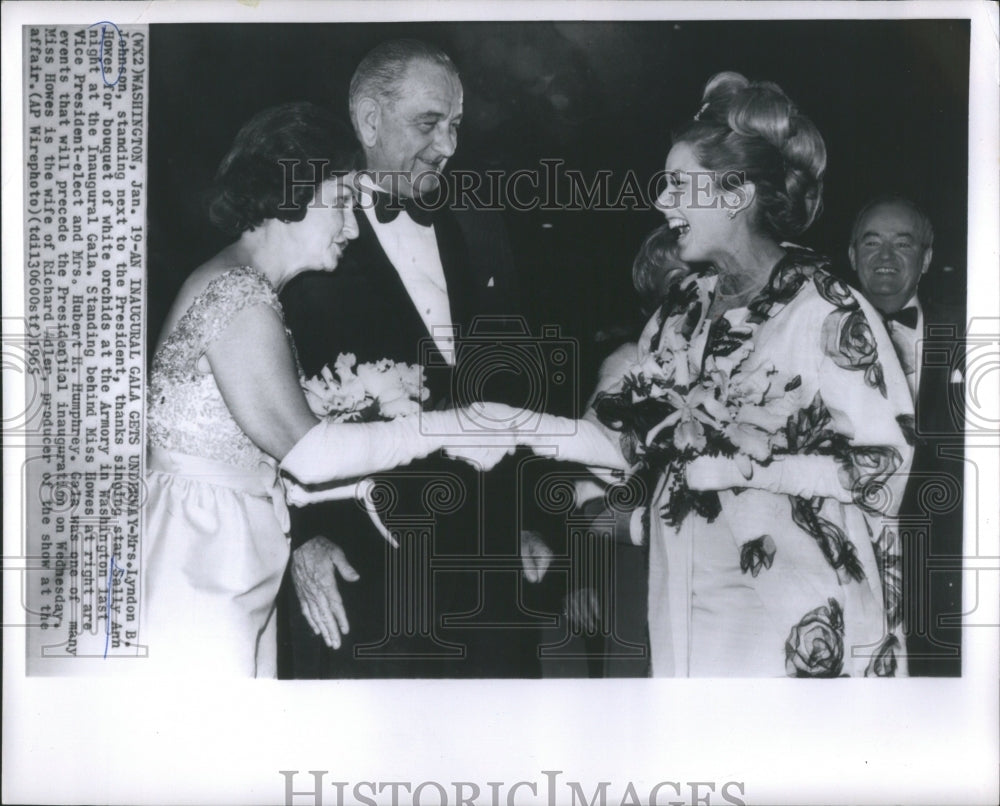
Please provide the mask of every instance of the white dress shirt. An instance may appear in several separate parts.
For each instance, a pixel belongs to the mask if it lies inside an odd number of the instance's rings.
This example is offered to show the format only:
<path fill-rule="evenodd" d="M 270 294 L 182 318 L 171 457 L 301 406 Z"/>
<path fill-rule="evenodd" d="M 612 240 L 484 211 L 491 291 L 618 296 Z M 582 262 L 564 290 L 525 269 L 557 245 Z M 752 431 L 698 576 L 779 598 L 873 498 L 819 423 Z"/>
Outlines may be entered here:
<path fill-rule="evenodd" d="M 437 346 L 449 364 L 454 364 L 454 336 L 447 285 L 439 253 L 434 226 L 422 226 L 415 223 L 406 212 L 401 212 L 392 222 L 380 223 L 376 218 L 373 205 L 367 200 L 362 207 L 385 253 L 402 280 L 405 288 Z"/>
<path fill-rule="evenodd" d="M 910 388 L 911 395 L 915 400 L 919 386 L 921 366 L 921 355 L 920 351 L 924 324 L 923 311 L 915 294 L 903 307 L 916 307 L 917 313 L 917 320 L 916 327 L 911 329 L 893 321 L 887 322 L 887 328 L 906 376 L 907 382 Z"/>

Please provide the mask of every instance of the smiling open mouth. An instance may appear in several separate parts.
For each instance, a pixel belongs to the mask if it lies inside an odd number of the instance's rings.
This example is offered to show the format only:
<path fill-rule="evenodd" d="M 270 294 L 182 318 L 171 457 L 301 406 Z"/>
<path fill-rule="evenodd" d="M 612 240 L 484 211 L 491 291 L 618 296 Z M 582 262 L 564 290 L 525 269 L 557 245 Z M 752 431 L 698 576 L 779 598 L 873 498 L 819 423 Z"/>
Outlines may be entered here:
<path fill-rule="evenodd" d="M 674 219 L 667 222 L 671 231 L 675 233 L 679 239 L 690 231 L 690 227 L 688 223 L 679 219 Z"/>

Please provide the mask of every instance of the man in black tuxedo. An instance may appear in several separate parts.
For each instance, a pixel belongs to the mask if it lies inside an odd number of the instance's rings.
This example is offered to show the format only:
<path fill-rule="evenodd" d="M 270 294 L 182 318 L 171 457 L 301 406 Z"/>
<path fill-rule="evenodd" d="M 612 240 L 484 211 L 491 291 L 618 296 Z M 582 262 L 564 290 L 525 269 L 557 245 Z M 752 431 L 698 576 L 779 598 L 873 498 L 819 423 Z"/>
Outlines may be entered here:
<path fill-rule="evenodd" d="M 926 276 L 932 261 L 933 227 L 927 215 L 910 200 L 888 195 L 871 200 L 856 217 L 848 254 L 864 296 L 882 313 L 914 397 L 916 444 L 912 467 L 900 511 L 900 535 L 903 541 L 903 615 L 906 628 L 910 676 L 961 676 L 961 570 L 963 550 L 963 312 L 937 303 L 919 291 L 921 280 Z"/>
<path fill-rule="evenodd" d="M 356 502 L 322 504 L 293 514 L 291 578 L 281 602 L 284 628 L 282 676 L 301 678 L 537 676 L 537 631 L 522 605 L 522 580 L 539 581 L 551 554 L 533 533 L 521 533 L 515 475 L 509 468 L 482 475 L 461 463 L 434 456 L 377 478 L 385 506 L 379 512 L 400 548 L 391 548 Z M 478 315 L 510 314 L 517 310 L 513 264 L 502 223 L 486 212 L 448 210 L 441 173 L 456 147 L 464 92 L 456 69 L 447 55 L 424 42 L 401 40 L 380 44 L 360 62 L 350 85 L 350 114 L 365 156 L 366 170 L 359 175 L 358 238 L 349 245 L 336 272 L 302 274 L 282 292 L 282 303 L 304 373 L 312 377 L 343 353 L 353 353 L 361 364 L 386 359 L 425 366 L 432 409 L 469 404 L 474 393 L 462 388 L 458 370 L 473 320 Z M 485 393 L 497 400 L 504 391 L 492 388 Z"/>

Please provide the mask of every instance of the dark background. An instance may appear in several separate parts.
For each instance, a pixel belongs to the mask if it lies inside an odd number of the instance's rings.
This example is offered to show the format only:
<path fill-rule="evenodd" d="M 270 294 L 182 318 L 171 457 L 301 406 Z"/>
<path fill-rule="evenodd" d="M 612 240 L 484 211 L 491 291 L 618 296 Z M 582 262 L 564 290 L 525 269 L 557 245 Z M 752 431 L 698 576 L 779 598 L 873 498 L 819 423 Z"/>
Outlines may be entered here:
<path fill-rule="evenodd" d="M 777 82 L 817 125 L 829 149 L 824 214 L 799 241 L 834 257 L 846 277 L 846 244 L 855 211 L 877 192 L 901 192 L 923 205 L 935 223 L 936 238 L 930 282 L 937 297 L 964 305 L 966 264 L 969 23 L 963 20 L 883 21 L 615 22 L 151 25 L 149 189 L 149 334 L 154 341 L 168 306 L 186 274 L 226 243 L 207 223 L 201 204 L 202 193 L 240 125 L 262 108 L 295 99 L 331 103 L 347 117 L 347 88 L 353 70 L 364 54 L 383 39 L 418 37 L 441 45 L 452 57 L 463 76 L 465 113 L 458 149 L 449 166 L 473 170 L 539 168 L 541 159 L 561 159 L 588 177 L 598 170 L 612 170 L 611 188 L 617 189 L 630 169 L 644 182 L 663 166 L 672 129 L 696 113 L 705 80 L 722 69 Z M 531 321 L 559 325 L 564 336 L 579 340 L 585 375 L 607 347 L 594 344 L 600 332 L 635 326 L 638 307 L 630 279 L 631 261 L 645 234 L 664 220 L 654 209 L 620 211 L 504 212 Z"/>

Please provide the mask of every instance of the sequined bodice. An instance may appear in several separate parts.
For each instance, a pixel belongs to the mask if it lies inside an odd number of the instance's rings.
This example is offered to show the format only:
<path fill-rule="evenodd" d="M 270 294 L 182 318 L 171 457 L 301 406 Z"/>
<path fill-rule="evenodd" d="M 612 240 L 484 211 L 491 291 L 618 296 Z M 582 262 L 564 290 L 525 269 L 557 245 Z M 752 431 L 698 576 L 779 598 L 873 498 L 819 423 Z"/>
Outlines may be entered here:
<path fill-rule="evenodd" d="M 266 455 L 251 441 L 234 420 L 211 373 L 198 370 L 199 360 L 211 343 L 222 333 L 234 316 L 246 307 L 263 304 L 273 308 L 281 317 L 282 311 L 275 289 L 261 273 L 249 267 L 231 269 L 213 279 L 197 297 L 155 354 L 147 387 L 147 432 L 150 445 L 251 469 L 257 468 Z"/>

